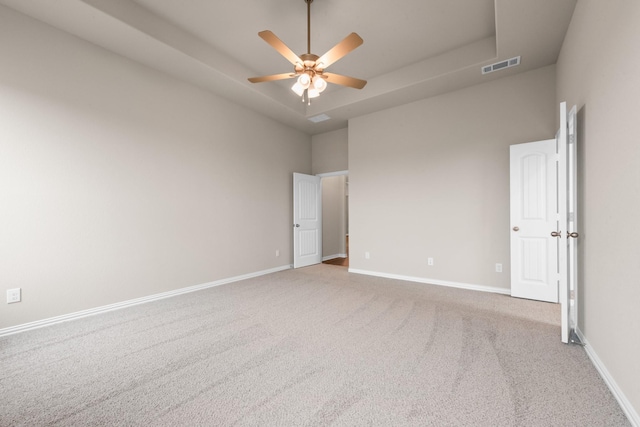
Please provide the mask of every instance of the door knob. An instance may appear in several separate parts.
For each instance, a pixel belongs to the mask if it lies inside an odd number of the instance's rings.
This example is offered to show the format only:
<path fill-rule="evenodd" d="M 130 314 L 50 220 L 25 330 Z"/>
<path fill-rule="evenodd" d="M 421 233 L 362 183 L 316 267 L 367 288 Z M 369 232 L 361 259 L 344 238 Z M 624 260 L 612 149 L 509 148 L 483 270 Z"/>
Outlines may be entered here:
<path fill-rule="evenodd" d="M 519 227 L 518 226 L 514 226 L 513 229 L 513 231 L 517 232 L 519 231 Z"/>
<path fill-rule="evenodd" d="M 570 234 L 569 232 L 567 237 L 576 238 L 580 237 L 579 236 L 579 233 L 575 232 L 571 232 Z"/>
<path fill-rule="evenodd" d="M 294 224 L 295 227 L 300 227 L 300 225 L 298 224 Z"/>
<path fill-rule="evenodd" d="M 553 231 L 552 233 L 551 231 L 551 236 L 554 237 L 561 237 L 561 232 L 559 232 Z"/>

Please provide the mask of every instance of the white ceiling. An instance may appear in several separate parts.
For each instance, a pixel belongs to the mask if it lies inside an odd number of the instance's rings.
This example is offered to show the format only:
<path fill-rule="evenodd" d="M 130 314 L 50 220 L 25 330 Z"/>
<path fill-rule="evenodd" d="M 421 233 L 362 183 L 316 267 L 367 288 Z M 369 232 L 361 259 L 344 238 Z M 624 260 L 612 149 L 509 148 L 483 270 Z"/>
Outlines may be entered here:
<path fill-rule="evenodd" d="M 364 40 L 364 44 L 329 67 L 328 71 L 368 80 L 368 84 L 361 90 L 332 85 L 308 107 L 290 90 L 293 80 L 252 84 L 247 81 L 248 77 L 291 72 L 292 65 L 256 34 L 260 31 L 270 29 L 297 54 L 305 53 L 307 37 L 307 6 L 305 0 L 0 0 L 3 4 L 105 48 L 199 86 L 309 134 L 315 134 L 345 127 L 350 118 L 509 75 L 555 64 L 577 0 L 402 0 L 398 1 L 366 0 L 314 0 L 311 6 L 311 51 L 320 56 L 350 33 L 357 32 Z M 521 66 L 482 76 L 480 66 L 521 55 Z M 331 117 L 328 121 L 313 124 L 308 118 L 323 113 Z"/>

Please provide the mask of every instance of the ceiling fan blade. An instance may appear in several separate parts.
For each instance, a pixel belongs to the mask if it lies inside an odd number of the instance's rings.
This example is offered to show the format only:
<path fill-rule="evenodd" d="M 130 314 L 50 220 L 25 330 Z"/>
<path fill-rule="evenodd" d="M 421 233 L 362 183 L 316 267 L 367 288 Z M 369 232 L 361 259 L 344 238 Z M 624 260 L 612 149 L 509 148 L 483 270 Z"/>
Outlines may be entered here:
<path fill-rule="evenodd" d="M 263 39 L 275 49 L 290 62 L 294 65 L 303 63 L 299 56 L 297 55 L 288 47 L 272 32 L 267 30 L 257 33 Z"/>
<path fill-rule="evenodd" d="M 367 83 L 367 81 L 351 77 L 341 75 L 337 74 L 324 72 L 322 75 L 326 78 L 327 82 L 337 84 L 354 88 L 358 89 L 362 89 Z"/>
<path fill-rule="evenodd" d="M 288 79 L 291 78 L 296 77 L 296 73 L 282 73 L 284 74 L 279 74 L 263 76 L 259 77 L 253 77 L 248 79 L 250 82 L 255 83 L 271 81 Z"/>
<path fill-rule="evenodd" d="M 357 34 L 353 32 L 319 58 L 316 62 L 316 64 L 321 64 L 321 68 L 324 69 L 343 57 L 363 43 L 363 39 Z"/>

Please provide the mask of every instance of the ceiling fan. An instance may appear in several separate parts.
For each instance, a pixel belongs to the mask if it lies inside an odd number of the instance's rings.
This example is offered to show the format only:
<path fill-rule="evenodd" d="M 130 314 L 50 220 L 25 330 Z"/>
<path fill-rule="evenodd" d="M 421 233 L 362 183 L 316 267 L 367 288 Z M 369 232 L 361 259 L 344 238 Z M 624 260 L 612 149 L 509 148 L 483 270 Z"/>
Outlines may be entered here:
<path fill-rule="evenodd" d="M 327 86 L 327 82 L 354 88 L 361 89 L 368 83 L 364 80 L 342 75 L 325 72 L 326 68 L 340 59 L 363 43 L 363 39 L 354 32 L 350 34 L 323 55 L 319 56 L 311 53 L 310 42 L 310 6 L 313 0 L 304 0 L 307 4 L 307 53 L 298 56 L 288 47 L 272 32 L 268 30 L 259 32 L 258 35 L 268 43 L 290 62 L 294 65 L 294 72 L 248 78 L 250 82 L 255 83 L 287 79 L 299 77 L 291 89 L 297 94 L 302 97 L 302 101 L 310 103 L 310 99 L 318 96 Z"/>

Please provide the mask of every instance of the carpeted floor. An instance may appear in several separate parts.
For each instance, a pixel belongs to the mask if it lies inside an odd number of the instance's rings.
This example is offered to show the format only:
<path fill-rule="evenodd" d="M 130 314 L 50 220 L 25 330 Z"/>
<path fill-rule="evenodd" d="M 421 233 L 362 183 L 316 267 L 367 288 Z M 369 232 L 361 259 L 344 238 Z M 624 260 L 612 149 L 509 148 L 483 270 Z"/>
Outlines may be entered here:
<path fill-rule="evenodd" d="M 490 294 L 349 274 L 346 269 L 320 265 L 278 273 L 6 337 L 0 339 L 0 426 L 119 426 L 324 426 L 328 425 L 407 426 L 627 426 L 628 421 L 581 347 L 564 345 L 559 341 L 559 306 Z"/>

